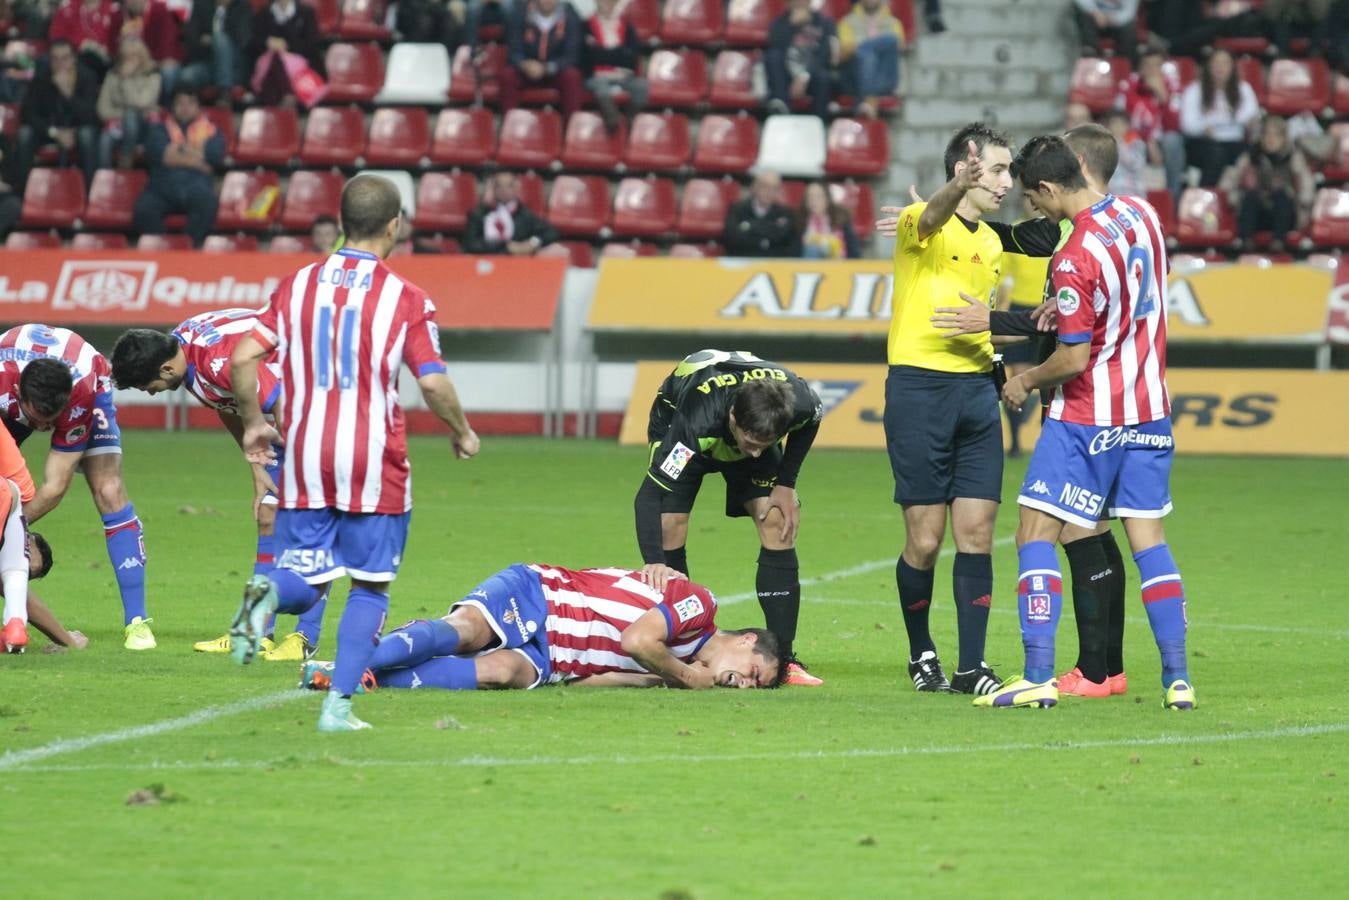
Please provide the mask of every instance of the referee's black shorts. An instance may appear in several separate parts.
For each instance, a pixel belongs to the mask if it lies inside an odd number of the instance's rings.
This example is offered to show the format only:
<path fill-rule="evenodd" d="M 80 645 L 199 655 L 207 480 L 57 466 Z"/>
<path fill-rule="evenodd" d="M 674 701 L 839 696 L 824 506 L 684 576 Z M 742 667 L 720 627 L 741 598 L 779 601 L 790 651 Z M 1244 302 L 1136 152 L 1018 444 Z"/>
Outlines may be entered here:
<path fill-rule="evenodd" d="M 733 461 L 706 461 L 696 460 L 688 466 L 670 490 L 662 495 L 662 513 L 690 513 L 701 488 L 704 475 L 720 472 L 725 484 L 725 513 L 728 518 L 751 516 L 745 505 L 751 501 L 771 495 L 782 458 L 781 444 L 770 446 L 757 458 L 748 457 Z"/>
<path fill-rule="evenodd" d="M 884 423 L 888 451 L 895 482 L 895 502 L 906 506 L 945 504 L 957 498 L 984 499 L 1000 502 L 1004 459 L 999 399 L 990 373 L 950 373 L 905 366 L 890 366 L 887 378 Z"/>

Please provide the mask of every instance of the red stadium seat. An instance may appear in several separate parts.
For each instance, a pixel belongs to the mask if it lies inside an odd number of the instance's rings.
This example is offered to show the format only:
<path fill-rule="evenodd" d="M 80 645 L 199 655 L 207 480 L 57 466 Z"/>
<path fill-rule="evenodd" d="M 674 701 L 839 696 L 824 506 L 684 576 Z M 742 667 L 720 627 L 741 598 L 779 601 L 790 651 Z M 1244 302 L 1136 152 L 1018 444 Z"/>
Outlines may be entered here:
<path fill-rule="evenodd" d="M 422 176 L 418 183 L 413 227 L 420 232 L 459 232 L 463 230 L 468 213 L 478 204 L 478 187 L 476 179 L 471 173 L 455 172 L 438 172 L 428 173 Z"/>
<path fill-rule="evenodd" d="M 533 211 L 541 214 L 546 207 L 545 185 L 542 177 L 533 171 L 517 174 L 519 200 Z"/>
<path fill-rule="evenodd" d="M 684 238 L 719 238 L 724 230 L 727 208 L 738 198 L 739 188 L 734 182 L 695 178 L 686 183 L 682 195 L 676 227 L 677 232 Z"/>
<path fill-rule="evenodd" d="M 162 234 L 156 235 L 146 234 L 139 237 L 135 249 L 144 252 L 191 251 L 193 247 L 191 238 L 184 234 Z"/>
<path fill-rule="evenodd" d="M 634 118 L 625 154 L 625 163 L 630 170 L 645 171 L 678 172 L 689 162 L 691 143 L 688 118 L 681 114 L 667 112 L 663 114 L 641 113 Z"/>
<path fill-rule="evenodd" d="M 716 58 L 713 68 L 709 101 L 711 106 L 716 109 L 745 110 L 757 108 L 760 102 L 753 85 L 753 72 L 757 57 L 756 53 L 733 50 L 723 50 Z"/>
<path fill-rule="evenodd" d="M 644 179 L 629 177 L 621 181 L 614 199 L 613 226 L 614 234 L 621 237 L 657 237 L 665 235 L 673 231 L 676 219 L 676 200 L 673 180 L 650 177 Z"/>
<path fill-rule="evenodd" d="M 1213 42 L 1214 49 L 1223 49 L 1236 56 L 1249 55 L 1264 55 L 1270 48 L 1270 42 L 1263 36 L 1230 36 L 1230 37 L 1217 37 Z"/>
<path fill-rule="evenodd" d="M 227 156 L 232 155 L 235 149 L 236 133 L 234 116 L 230 109 L 211 105 L 203 105 L 201 109 L 204 116 L 213 123 L 222 136 L 225 144 L 225 152 Z"/>
<path fill-rule="evenodd" d="M 593 246 L 589 243 L 584 241 L 564 241 L 559 243 L 569 251 L 571 267 L 590 269 L 595 268 L 595 255 Z"/>
<path fill-rule="evenodd" d="M 22 203 L 21 223 L 26 227 L 46 227 L 71 228 L 85 211 L 85 186 L 83 174 L 78 168 L 35 168 L 30 173 Z"/>
<path fill-rule="evenodd" d="M 854 230 L 859 239 L 864 240 L 871 235 L 876 217 L 873 192 L 869 184 L 849 181 L 830 183 L 828 187 L 830 195 L 834 202 L 846 209 L 850 213 Z"/>
<path fill-rule="evenodd" d="M 889 162 L 889 128 L 884 122 L 873 118 L 836 119 L 831 123 L 827 134 L 825 172 L 832 175 L 852 175 L 868 177 L 880 176 L 886 169 Z"/>
<path fill-rule="evenodd" d="M 306 122 L 299 156 L 303 165 L 318 166 L 337 166 L 356 167 L 365 150 L 365 121 L 363 112 L 356 106 L 339 107 L 318 107 L 310 111 Z"/>
<path fill-rule="evenodd" d="M 425 248 L 442 255 L 455 255 L 461 253 L 460 241 L 452 237 L 429 237 L 423 238 L 419 236 L 416 242 L 419 246 Z"/>
<path fill-rule="evenodd" d="M 742 113 L 734 116 L 722 115 L 708 115 L 703 117 L 700 123 L 697 145 L 693 159 L 693 166 L 698 172 L 744 174 L 753 166 L 758 156 L 760 137 L 760 128 L 757 120 Z"/>
<path fill-rule="evenodd" d="M 1175 57 L 1166 60 L 1163 64 L 1163 73 L 1169 75 L 1174 75 L 1182 88 L 1194 81 L 1198 78 L 1198 63 L 1192 57 Z"/>
<path fill-rule="evenodd" d="M 0 133 L 12 140 L 16 140 L 19 127 L 19 109 L 17 104 L 0 104 Z"/>
<path fill-rule="evenodd" d="M 325 60 L 328 79 L 328 92 L 325 99 L 333 103 L 368 103 L 383 86 L 384 78 L 384 67 L 382 54 L 379 45 L 371 42 L 356 43 L 334 43 L 328 47 Z"/>
<path fill-rule="evenodd" d="M 1333 113 L 1337 116 L 1349 116 L 1349 76 L 1337 73 L 1334 77 L 1334 84 L 1332 100 Z"/>
<path fill-rule="evenodd" d="M 336 33 L 341 17 L 341 9 L 340 0 L 305 0 L 306 4 L 312 6 L 316 12 L 318 28 L 320 35 L 332 35 Z"/>
<path fill-rule="evenodd" d="M 369 166 L 395 168 L 415 168 L 426 160 L 431 139 L 430 125 L 426 109 L 421 107 L 381 107 L 374 112 L 371 120 L 364 160 Z"/>
<path fill-rule="evenodd" d="M 661 7 L 660 0 L 630 0 L 623 9 L 623 15 L 634 27 L 638 34 L 639 39 L 644 43 L 650 43 L 658 36 L 660 25 Z"/>
<path fill-rule="evenodd" d="M 852 0 L 823 0 L 819 4 L 812 3 L 812 6 L 836 22 L 841 21 L 850 11 L 853 4 Z M 914 33 L 906 31 L 906 36 L 912 39 Z"/>
<path fill-rule="evenodd" d="M 665 0 L 660 33 L 661 40 L 666 44 L 677 45 L 703 46 L 721 41 L 724 24 L 724 15 L 721 0 Z"/>
<path fill-rule="evenodd" d="M 472 49 L 467 45 L 459 47 L 454 56 L 449 97 L 452 102 L 463 103 L 475 102 L 480 77 L 482 86 L 482 99 L 493 103 L 499 95 L 499 74 L 506 64 L 507 49 L 501 44 L 488 44 L 478 47 L 481 58 L 479 68 L 475 74 Z"/>
<path fill-rule="evenodd" d="M 1120 82 L 1130 74 L 1131 68 L 1129 60 L 1119 57 L 1108 59 L 1089 57 L 1077 60 L 1071 79 L 1069 102 L 1082 102 L 1095 114 L 1100 114 L 1113 107 L 1119 92 Z"/>
<path fill-rule="evenodd" d="M 659 256 L 659 249 L 655 244 L 636 240 L 624 242 L 605 243 L 601 249 L 600 255 L 601 259 L 614 257 L 623 258 L 650 257 Z"/>
<path fill-rule="evenodd" d="M 1268 73 L 1266 99 L 1264 105 L 1268 112 L 1280 115 L 1291 116 L 1306 111 L 1318 116 L 1331 105 L 1331 94 L 1330 71 L 1324 59 L 1315 58 L 1302 60 L 1282 59 L 1274 61 Z"/>
<path fill-rule="evenodd" d="M 5 249 L 13 251 L 44 249 L 59 249 L 63 245 L 60 236 L 51 232 L 21 232 L 15 231 L 8 235 L 5 242 Z"/>
<path fill-rule="evenodd" d="M 916 17 L 913 0 L 890 0 L 889 5 L 892 13 L 903 25 L 906 41 L 910 46 L 918 37 L 918 31 L 916 23 Z"/>
<path fill-rule="evenodd" d="M 271 239 L 267 248 L 268 252 L 277 253 L 306 254 L 311 252 L 311 246 L 307 238 L 290 235 L 280 235 Z"/>
<path fill-rule="evenodd" d="M 568 120 L 561 157 L 563 167 L 568 170 L 602 171 L 614 171 L 622 160 L 627 126 L 622 125 L 611 134 L 598 112 L 578 111 Z"/>
<path fill-rule="evenodd" d="M 785 0 L 730 0 L 726 13 L 725 41 L 729 46 L 760 47 L 767 45 L 771 24 L 786 8 Z"/>
<path fill-rule="evenodd" d="M 205 240 L 201 249 L 206 252 L 220 253 L 237 252 L 257 252 L 259 248 L 258 237 L 251 235 L 209 235 Z"/>
<path fill-rule="evenodd" d="M 1330 156 L 1321 172 L 1326 180 L 1333 183 L 1349 181 L 1349 122 L 1336 122 L 1329 127 L 1329 134 L 1334 143 Z"/>
<path fill-rule="evenodd" d="M 610 198 L 608 185 L 604 178 L 597 176 L 575 176 L 563 175 L 553 182 L 549 196 L 547 220 L 564 234 L 584 236 L 595 236 L 607 231 L 610 219 Z"/>
<path fill-rule="evenodd" d="M 696 259 L 707 258 L 709 255 L 707 245 L 687 243 L 675 243 L 670 247 L 669 258 L 692 258 Z"/>
<path fill-rule="evenodd" d="M 430 153 L 431 164 L 441 166 L 482 166 L 492 159 L 496 146 L 496 124 L 491 110 L 480 107 L 446 108 L 440 111 L 433 132 Z"/>
<path fill-rule="evenodd" d="M 658 108 L 666 106 L 679 107 L 695 107 L 707 97 L 707 80 L 706 61 L 702 52 L 697 50 L 685 50 L 679 51 L 662 49 L 653 53 L 648 62 L 646 73 L 649 86 L 649 106 Z"/>
<path fill-rule="evenodd" d="M 265 171 L 245 171 L 237 170 L 226 173 L 221 186 L 216 223 L 216 227 L 222 231 L 266 231 L 276 220 L 280 211 L 279 178 L 275 172 Z"/>
<path fill-rule="evenodd" d="M 1215 190 L 1204 188 L 1189 188 L 1184 191 L 1180 200 L 1176 233 L 1179 246 L 1204 248 L 1229 244 L 1236 238 L 1236 228 L 1234 218 L 1223 194 Z"/>
<path fill-rule="evenodd" d="M 390 36 L 389 29 L 384 26 L 386 3 L 382 0 L 343 0 L 340 20 L 338 28 L 338 36 L 350 40 L 387 40 Z"/>
<path fill-rule="evenodd" d="M 236 164 L 250 166 L 257 165 L 279 167 L 288 165 L 298 154 L 300 147 L 299 121 L 295 109 L 282 107 L 254 107 L 243 111 L 234 151 L 232 156 Z"/>
<path fill-rule="evenodd" d="M 297 171 L 291 176 L 287 185 L 280 217 L 281 228 L 288 231 L 308 231 L 317 217 L 324 215 L 338 217 L 341 193 L 346 178 L 341 173 L 329 171 Z"/>
<path fill-rule="evenodd" d="M 507 112 L 503 118 L 499 135 L 496 162 L 503 167 L 534 168 L 546 168 L 560 157 L 562 148 L 562 123 L 560 113 L 550 109 L 541 110 L 517 108 Z"/>
<path fill-rule="evenodd" d="M 1349 191 L 1341 188 L 1323 188 L 1318 191 L 1313 205 L 1310 235 L 1314 244 L 1323 247 L 1349 247 Z"/>
<path fill-rule="evenodd" d="M 86 227 L 98 229 L 127 229 L 131 228 L 135 201 L 144 190 L 149 175 L 143 170 L 100 169 L 95 173 L 89 192 L 87 205 L 82 220 Z"/>
<path fill-rule="evenodd" d="M 1174 237 L 1176 224 L 1175 219 L 1175 205 L 1171 193 L 1166 190 L 1152 190 L 1147 193 L 1146 199 L 1156 212 L 1165 237 Z"/>
<path fill-rule="evenodd" d="M 82 232 L 74 235 L 70 246 L 72 250 L 86 251 L 123 250 L 127 249 L 129 245 L 127 234 L 119 232 L 108 233 L 88 232 Z"/>
<path fill-rule="evenodd" d="M 793 209 L 799 208 L 803 200 L 806 182 L 798 179 L 787 179 L 782 181 L 781 202 L 785 205 Z"/>
<path fill-rule="evenodd" d="M 1237 69 L 1239 76 L 1251 86 L 1260 105 L 1264 107 L 1266 100 L 1267 85 L 1265 67 L 1259 59 L 1248 57 L 1244 57 L 1237 60 Z"/>

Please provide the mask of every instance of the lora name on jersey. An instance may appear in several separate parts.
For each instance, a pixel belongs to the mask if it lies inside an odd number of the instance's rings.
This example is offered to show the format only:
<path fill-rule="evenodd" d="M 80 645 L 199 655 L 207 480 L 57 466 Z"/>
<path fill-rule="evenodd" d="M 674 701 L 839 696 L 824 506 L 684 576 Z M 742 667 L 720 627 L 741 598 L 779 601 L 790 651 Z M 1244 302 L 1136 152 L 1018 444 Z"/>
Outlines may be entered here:
<path fill-rule="evenodd" d="M 373 284 L 373 273 L 368 271 L 363 273 L 355 269 L 344 269 L 340 267 L 326 267 L 321 270 L 319 279 L 320 283 L 328 283 L 349 290 L 369 290 Z"/>
<path fill-rule="evenodd" d="M 1068 507 L 1094 516 L 1099 514 L 1104 498 L 1100 495 L 1073 484 L 1065 484 L 1059 498 L 1059 502 Z"/>

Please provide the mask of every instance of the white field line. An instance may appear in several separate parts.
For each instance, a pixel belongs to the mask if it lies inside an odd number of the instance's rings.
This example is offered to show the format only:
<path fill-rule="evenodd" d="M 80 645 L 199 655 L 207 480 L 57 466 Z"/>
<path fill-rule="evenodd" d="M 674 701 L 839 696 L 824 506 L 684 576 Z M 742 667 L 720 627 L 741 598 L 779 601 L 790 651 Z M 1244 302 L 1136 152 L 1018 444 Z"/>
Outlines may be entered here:
<path fill-rule="evenodd" d="M 1145 738 L 1126 738 L 1083 741 L 1020 742 L 997 744 L 900 747 L 726 754 L 678 754 L 503 757 L 473 756 L 451 759 L 395 760 L 363 759 L 344 760 L 330 756 L 275 760 L 222 760 L 191 762 L 124 763 L 60 766 L 24 766 L 21 771 L 63 773 L 98 771 L 215 770 L 268 768 L 310 763 L 356 767 L 414 768 L 463 768 L 667 765 L 671 763 L 734 763 L 757 761 L 876 759 L 912 756 L 978 754 L 1036 751 L 1077 751 L 1097 749 L 1204 745 L 1314 737 L 1349 732 L 1349 721 L 1275 729 L 1214 734 L 1171 734 Z"/>

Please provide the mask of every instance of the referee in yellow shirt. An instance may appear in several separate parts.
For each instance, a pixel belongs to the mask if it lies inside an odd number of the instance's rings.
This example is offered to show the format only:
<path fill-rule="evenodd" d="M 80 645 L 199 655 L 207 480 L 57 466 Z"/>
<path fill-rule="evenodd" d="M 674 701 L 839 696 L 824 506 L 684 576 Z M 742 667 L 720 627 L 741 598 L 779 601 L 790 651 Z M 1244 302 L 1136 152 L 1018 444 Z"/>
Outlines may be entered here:
<path fill-rule="evenodd" d="M 981 218 L 997 209 L 1012 185 L 1009 138 L 980 122 L 959 130 L 946 147 L 944 159 L 948 182 L 927 201 L 912 204 L 900 212 L 894 261 L 893 316 L 889 334 L 884 426 L 895 483 L 895 502 L 902 504 L 907 538 L 895 572 L 910 649 L 909 673 L 918 691 L 988 694 L 1001 684 L 983 659 L 992 585 L 992 533 L 1001 494 L 1003 452 L 998 393 L 993 381 L 993 349 L 989 332 L 949 338 L 932 328 L 929 317 L 961 292 L 992 304 L 1002 276 L 1002 240 Z M 959 634 L 959 663 L 949 683 L 944 674 L 928 627 L 935 567 L 944 538 L 948 507 L 957 551 L 953 567 L 953 586 Z"/>

